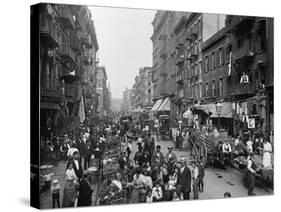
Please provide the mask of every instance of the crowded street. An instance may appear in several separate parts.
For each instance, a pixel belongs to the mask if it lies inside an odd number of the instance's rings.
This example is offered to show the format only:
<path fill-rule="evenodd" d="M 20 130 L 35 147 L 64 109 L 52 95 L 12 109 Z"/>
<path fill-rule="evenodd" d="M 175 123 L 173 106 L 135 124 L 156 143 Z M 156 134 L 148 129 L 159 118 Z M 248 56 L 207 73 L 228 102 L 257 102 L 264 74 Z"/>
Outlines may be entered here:
<path fill-rule="evenodd" d="M 225 198 L 224 194 L 229 193 L 233 197 L 244 197 L 248 196 L 247 189 L 243 183 L 243 174 L 240 170 L 230 167 L 226 170 L 220 168 L 214 167 L 205 168 L 204 186 L 204 190 L 196 197 L 194 195 L 190 195 L 190 199 L 212 199 Z M 160 146 L 162 151 L 165 156 L 168 152 L 168 148 L 172 148 L 177 158 L 181 158 L 183 157 L 187 159 L 187 165 L 193 175 L 194 168 L 192 165 L 193 160 L 191 151 L 192 145 L 191 143 L 187 143 L 184 149 L 175 149 L 175 142 L 170 140 L 158 138 L 158 140 L 156 135 L 151 136 L 155 141 L 155 147 Z M 67 180 L 65 170 L 67 166 L 67 162 L 63 161 L 59 161 L 52 169 L 53 176 L 50 178 L 58 180 L 60 188 L 64 188 Z M 99 205 L 100 198 L 99 193 L 102 189 L 102 181 L 94 179 L 91 184 L 92 191 L 91 198 L 91 205 Z M 52 203 L 52 198 L 49 192 L 43 192 L 40 197 L 41 201 L 41 208 L 49 208 Z M 128 163 L 133 162 L 135 156 L 138 151 L 138 145 L 137 139 L 132 142 L 128 142 L 133 144 L 131 147 L 132 151 L 128 159 Z M 256 195 L 269 195 L 273 194 L 273 190 L 271 188 L 257 187 L 255 190 Z M 108 139 L 115 137 L 119 139 L 119 144 L 117 148 L 121 149 L 122 143 L 118 134 L 114 136 L 109 135 Z M 112 173 L 121 173 L 125 170 L 120 169 L 120 162 L 119 165 Z M 62 189 L 60 191 L 60 196 L 63 197 L 65 191 Z M 84 174 L 89 175 L 88 169 L 84 169 Z M 83 164 L 85 160 L 83 156 L 82 163 Z M 193 184 L 195 180 L 191 180 L 191 184 Z M 192 194 L 194 188 L 191 188 L 191 194 Z M 168 202 L 172 200 L 167 199 Z M 128 199 L 125 201 L 130 202 Z"/>
<path fill-rule="evenodd" d="M 77 5 L 49 4 L 38 5 L 40 23 L 40 164 L 32 164 L 32 179 L 35 185 L 38 179 L 40 188 L 40 209 L 144 203 L 169 201 L 217 199 L 274 195 L 274 154 L 273 59 L 272 44 L 273 23 L 272 18 L 172 11 L 111 8 Z M 114 33 L 108 33 L 108 29 L 119 27 Z M 142 33 L 131 30 L 137 25 Z M 41 176 L 36 175 L 36 168 Z"/>

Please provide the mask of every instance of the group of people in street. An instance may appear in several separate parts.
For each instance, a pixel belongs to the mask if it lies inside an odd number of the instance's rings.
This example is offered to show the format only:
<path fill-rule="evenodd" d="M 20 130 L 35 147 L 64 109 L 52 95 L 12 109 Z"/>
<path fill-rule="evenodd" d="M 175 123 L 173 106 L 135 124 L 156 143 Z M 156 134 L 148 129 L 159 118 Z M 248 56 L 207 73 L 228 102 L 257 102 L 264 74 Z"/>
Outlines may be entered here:
<path fill-rule="evenodd" d="M 121 172 L 126 172 L 128 176 L 128 183 L 125 188 L 129 194 L 131 203 L 150 202 L 181 200 L 186 200 L 190 199 L 190 194 L 193 190 L 193 199 L 199 199 L 199 191 L 203 192 L 204 166 L 202 161 L 193 161 L 189 164 L 185 157 L 177 157 L 177 156 L 173 149 L 173 145 L 168 146 L 168 151 L 164 154 L 160 145 L 155 145 L 154 137 L 151 134 L 149 130 L 144 129 L 142 133 L 137 136 L 137 138 L 132 138 L 128 136 L 125 136 L 121 144 L 122 153 L 118 161 Z M 132 157 L 130 157 L 132 145 L 133 141 L 138 150 Z"/>
<path fill-rule="evenodd" d="M 98 163 L 98 168 L 102 167 L 101 160 L 103 150 L 109 134 L 114 133 L 118 130 L 108 124 L 102 123 L 90 129 L 88 126 L 81 126 L 78 135 L 69 134 L 53 139 L 53 141 L 48 141 L 48 145 L 47 148 L 54 154 L 59 154 L 59 161 L 64 161 L 66 164 L 64 185 L 61 189 L 59 179 L 52 177 L 55 174 L 44 176 L 45 184 L 49 185 L 46 190 L 49 190 L 52 197 L 52 207 L 66 207 L 89 206 L 92 204 L 93 183 L 92 171 L 90 169 L 92 159 L 97 159 Z M 60 204 L 61 198 L 61 192 L 62 194 L 62 204 Z M 54 178 L 52 183 L 50 178 Z"/>
<path fill-rule="evenodd" d="M 80 127 L 79 132 L 75 134 L 68 133 L 47 142 L 47 150 L 66 164 L 65 171 L 65 178 L 64 183 L 61 183 L 59 178 L 53 177 L 54 173 L 47 173 L 43 176 L 45 180 L 45 190 L 49 190 L 52 198 L 52 207 L 67 207 L 88 206 L 92 205 L 93 181 L 94 181 L 91 169 L 93 160 L 98 161 L 97 168 L 103 169 L 104 150 L 110 137 L 115 137 L 121 142 L 118 146 L 118 160 L 119 170 L 109 179 L 101 179 L 110 181 L 112 189 L 111 194 L 117 194 L 124 191 L 128 199 L 128 203 L 137 203 L 167 201 L 199 199 L 199 194 L 204 191 L 204 185 L 205 167 L 203 156 L 200 156 L 197 161 L 189 161 L 183 156 L 178 157 L 173 148 L 182 150 L 184 141 L 193 136 L 193 133 L 185 130 L 180 127 L 174 139 L 172 144 L 168 146 L 167 150 L 156 143 L 149 127 L 145 127 L 142 129 L 136 128 L 134 125 L 130 126 L 130 121 L 126 118 L 114 123 L 107 123 L 103 122 L 90 127 L 85 125 Z M 267 137 L 254 135 L 254 136 L 239 136 L 232 142 L 231 138 L 223 141 L 218 141 L 217 152 L 216 154 L 217 160 L 224 160 L 230 164 L 234 157 L 241 155 L 247 157 L 247 168 L 246 166 L 247 177 L 248 195 L 254 195 L 255 180 L 258 170 L 253 156 L 262 154 L 263 168 L 268 169 L 272 168 L 272 161 L 271 161 L 273 149 L 271 142 Z M 120 181 L 126 175 L 126 183 Z"/>

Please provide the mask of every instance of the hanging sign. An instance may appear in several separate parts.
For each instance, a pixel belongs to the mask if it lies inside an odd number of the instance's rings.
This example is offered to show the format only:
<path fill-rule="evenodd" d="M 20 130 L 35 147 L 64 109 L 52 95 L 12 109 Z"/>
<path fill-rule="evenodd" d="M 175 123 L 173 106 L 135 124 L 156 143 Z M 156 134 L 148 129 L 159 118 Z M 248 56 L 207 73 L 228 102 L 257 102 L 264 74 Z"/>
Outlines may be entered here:
<path fill-rule="evenodd" d="M 251 129 L 255 128 L 255 118 L 248 118 L 248 128 L 252 128 Z"/>

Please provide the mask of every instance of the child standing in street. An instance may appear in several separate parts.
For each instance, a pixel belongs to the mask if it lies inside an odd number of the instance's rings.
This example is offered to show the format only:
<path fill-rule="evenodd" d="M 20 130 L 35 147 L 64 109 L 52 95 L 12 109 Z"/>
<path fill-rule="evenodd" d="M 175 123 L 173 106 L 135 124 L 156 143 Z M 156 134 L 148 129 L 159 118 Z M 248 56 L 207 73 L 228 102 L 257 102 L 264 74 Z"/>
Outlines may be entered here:
<path fill-rule="evenodd" d="M 59 209 L 60 207 L 60 184 L 59 186 L 58 181 L 59 180 L 55 179 L 54 178 L 53 183 L 51 187 L 52 201 L 53 208 L 55 208 L 55 204 L 57 201 L 57 205 Z"/>

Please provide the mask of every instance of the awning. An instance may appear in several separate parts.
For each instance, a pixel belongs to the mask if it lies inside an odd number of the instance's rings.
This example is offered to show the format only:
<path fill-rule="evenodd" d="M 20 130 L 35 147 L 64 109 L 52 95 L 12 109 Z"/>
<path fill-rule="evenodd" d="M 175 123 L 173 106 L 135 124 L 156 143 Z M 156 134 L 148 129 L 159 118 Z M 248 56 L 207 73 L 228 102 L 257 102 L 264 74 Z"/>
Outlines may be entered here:
<path fill-rule="evenodd" d="M 193 113 L 196 113 L 198 111 L 203 112 L 207 115 L 209 116 L 211 112 L 212 114 L 212 110 L 210 109 L 210 105 L 201 105 L 198 104 L 194 105 L 192 109 Z"/>
<path fill-rule="evenodd" d="M 168 97 L 166 97 L 158 109 L 158 111 L 170 111 L 170 98 Z"/>
<path fill-rule="evenodd" d="M 193 117 L 193 116 L 192 112 L 189 108 L 187 111 L 183 113 L 183 118 L 188 118 L 186 119 L 191 118 Z"/>
<path fill-rule="evenodd" d="M 159 107 L 163 101 L 163 99 L 158 99 L 152 108 L 151 111 L 157 111 Z"/>
<path fill-rule="evenodd" d="M 228 102 L 224 102 L 220 103 L 222 104 L 222 109 L 220 113 L 220 117 L 227 118 L 233 118 L 233 112 L 232 103 Z M 212 109 L 213 107 L 211 118 L 214 118 L 219 117 L 219 116 L 216 110 L 216 105 L 214 104 L 212 104 Z"/>
<path fill-rule="evenodd" d="M 56 110 L 60 110 L 60 108 L 58 104 L 44 102 L 40 102 L 40 108 L 43 109 L 49 109 Z"/>
<path fill-rule="evenodd" d="M 198 105 L 194 105 L 194 109 L 196 110 L 200 110 L 204 112 L 212 118 L 222 117 L 223 118 L 232 118 L 233 116 L 233 114 L 232 103 L 228 102 L 222 102 L 222 108 L 220 114 L 218 114 L 216 108 L 216 104 L 212 104 Z"/>

